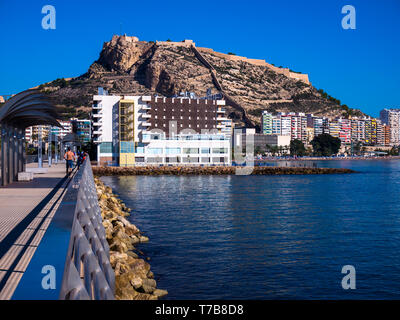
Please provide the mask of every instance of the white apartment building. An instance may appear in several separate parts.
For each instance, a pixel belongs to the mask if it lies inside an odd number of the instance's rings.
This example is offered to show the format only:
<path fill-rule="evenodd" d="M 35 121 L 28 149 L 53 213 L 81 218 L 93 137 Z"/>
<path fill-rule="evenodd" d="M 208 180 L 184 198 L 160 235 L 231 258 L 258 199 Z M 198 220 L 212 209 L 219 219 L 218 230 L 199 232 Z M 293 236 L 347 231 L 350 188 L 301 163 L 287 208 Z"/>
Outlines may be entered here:
<path fill-rule="evenodd" d="M 170 98 L 143 96 L 95 95 L 92 114 L 93 141 L 98 144 L 98 163 L 103 164 L 110 164 L 122 166 L 127 166 L 153 164 L 192 164 L 203 165 L 231 163 L 231 143 L 232 121 L 225 116 L 224 100 L 191 99 L 183 98 Z"/>

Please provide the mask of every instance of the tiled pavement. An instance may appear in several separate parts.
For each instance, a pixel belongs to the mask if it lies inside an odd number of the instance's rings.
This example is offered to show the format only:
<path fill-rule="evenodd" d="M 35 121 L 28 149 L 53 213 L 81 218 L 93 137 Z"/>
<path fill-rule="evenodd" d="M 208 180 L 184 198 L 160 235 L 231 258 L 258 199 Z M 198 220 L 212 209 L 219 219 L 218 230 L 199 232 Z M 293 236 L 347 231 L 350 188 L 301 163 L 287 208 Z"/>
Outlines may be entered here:
<path fill-rule="evenodd" d="M 5 300 L 10 299 L 26 269 L 50 222 L 64 194 L 64 190 L 69 180 L 65 178 L 65 164 L 60 163 L 49 168 L 47 173 L 43 174 L 35 174 L 33 182 L 17 182 L 4 187 L 0 187 L 0 300 Z"/>

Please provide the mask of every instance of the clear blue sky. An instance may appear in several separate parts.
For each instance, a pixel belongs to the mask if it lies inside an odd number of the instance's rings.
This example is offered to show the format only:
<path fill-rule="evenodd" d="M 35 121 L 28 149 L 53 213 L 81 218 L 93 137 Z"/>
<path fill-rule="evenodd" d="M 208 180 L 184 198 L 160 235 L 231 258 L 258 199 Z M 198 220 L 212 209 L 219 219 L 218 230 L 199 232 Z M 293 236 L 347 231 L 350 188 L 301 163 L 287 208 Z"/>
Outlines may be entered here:
<path fill-rule="evenodd" d="M 353 108 L 359 108 L 375 117 L 383 107 L 400 107 L 400 0 L 308 0 L 212 1 L 204 0 L 199 2 L 166 0 L 160 1 L 96 1 L 86 0 L 8 1 L 0 0 L 0 94 L 16 93 L 30 87 L 62 77 L 71 77 L 83 74 L 98 57 L 104 41 L 110 41 L 113 34 L 124 33 L 137 36 L 141 40 L 174 40 L 193 39 L 198 46 L 205 46 L 221 52 L 231 52 L 253 58 L 262 58 L 278 66 L 282 65 L 309 75 L 311 81 L 315 87 L 322 88 L 334 97 Z M 344 30 L 341 26 L 341 7 L 351 3 L 356 9 L 356 30 Z M 41 10 L 46 3 L 56 7 L 56 30 L 44 30 L 41 26 L 42 15 Z"/>

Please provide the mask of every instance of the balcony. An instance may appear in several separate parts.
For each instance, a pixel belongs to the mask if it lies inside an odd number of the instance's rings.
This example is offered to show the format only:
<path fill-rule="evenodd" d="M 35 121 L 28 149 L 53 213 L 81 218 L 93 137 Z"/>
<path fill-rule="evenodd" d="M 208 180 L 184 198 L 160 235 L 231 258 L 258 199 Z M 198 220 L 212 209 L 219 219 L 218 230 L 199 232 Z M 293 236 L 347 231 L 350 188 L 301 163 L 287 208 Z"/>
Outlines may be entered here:
<path fill-rule="evenodd" d="M 142 126 L 149 127 L 151 126 L 151 123 L 147 122 L 142 122 Z"/>
<path fill-rule="evenodd" d="M 151 110 L 151 107 L 147 105 L 142 105 L 142 108 L 140 109 L 145 110 Z"/>
<path fill-rule="evenodd" d="M 95 135 L 100 135 L 104 132 L 101 130 L 94 130 L 93 133 Z"/>
<path fill-rule="evenodd" d="M 143 113 L 145 114 L 141 114 L 141 117 L 144 118 L 151 118 L 151 115 L 149 114 Z"/>
<path fill-rule="evenodd" d="M 100 118 L 104 115 L 101 113 L 95 113 L 97 114 L 93 114 L 92 117 L 95 118 Z"/>
<path fill-rule="evenodd" d="M 226 109 L 224 108 L 218 108 L 217 111 L 217 113 L 225 113 Z"/>

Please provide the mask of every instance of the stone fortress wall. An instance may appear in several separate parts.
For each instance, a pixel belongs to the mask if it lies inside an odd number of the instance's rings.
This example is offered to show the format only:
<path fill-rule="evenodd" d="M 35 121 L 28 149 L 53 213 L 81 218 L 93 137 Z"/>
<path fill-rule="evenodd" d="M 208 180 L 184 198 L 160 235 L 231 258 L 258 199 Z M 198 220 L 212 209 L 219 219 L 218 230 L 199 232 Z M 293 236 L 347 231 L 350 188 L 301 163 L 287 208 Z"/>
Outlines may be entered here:
<path fill-rule="evenodd" d="M 306 84 L 310 84 L 307 74 L 301 74 L 292 72 L 287 68 L 280 68 L 268 63 L 263 59 L 252 59 L 245 57 L 235 55 L 231 55 L 218 52 L 214 51 L 213 49 L 201 47 L 196 48 L 201 52 L 209 53 L 218 56 L 218 57 L 234 61 L 241 61 L 260 66 L 268 67 L 277 73 L 282 74 L 290 78 L 296 79 L 305 82 Z"/>

